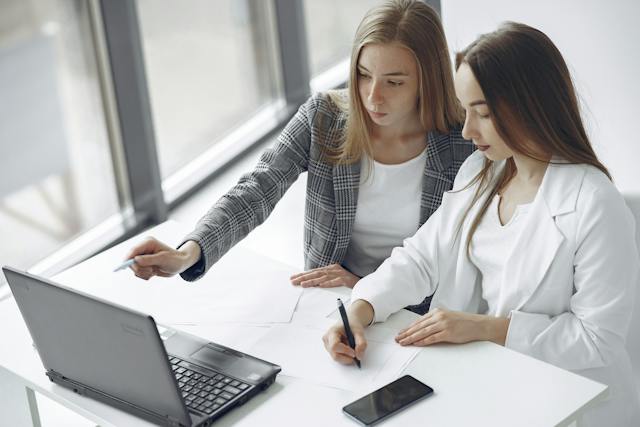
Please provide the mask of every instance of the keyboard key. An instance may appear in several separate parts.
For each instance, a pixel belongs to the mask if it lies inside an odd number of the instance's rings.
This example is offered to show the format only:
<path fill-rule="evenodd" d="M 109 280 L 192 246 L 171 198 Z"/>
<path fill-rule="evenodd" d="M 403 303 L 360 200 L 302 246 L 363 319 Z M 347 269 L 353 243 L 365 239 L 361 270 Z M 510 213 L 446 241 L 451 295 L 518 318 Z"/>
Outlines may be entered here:
<path fill-rule="evenodd" d="M 233 398 L 233 395 L 227 392 L 224 392 L 220 394 L 220 397 L 225 398 L 223 399 L 229 400 Z"/>
<path fill-rule="evenodd" d="M 214 388 L 212 391 L 213 394 L 216 395 L 220 394 L 222 391 L 222 390 L 218 388 Z"/>
<path fill-rule="evenodd" d="M 232 379 L 228 378 L 224 378 L 222 381 L 223 383 L 228 384 L 232 382 Z"/>
<path fill-rule="evenodd" d="M 224 405 L 226 402 L 226 400 L 219 397 L 218 396 L 214 402 L 220 405 Z"/>
<path fill-rule="evenodd" d="M 241 393 L 241 390 L 230 385 L 229 385 L 225 387 L 224 388 L 223 390 L 233 395 L 237 395 L 237 394 Z"/>
<path fill-rule="evenodd" d="M 220 408 L 221 405 L 219 404 L 213 404 L 213 406 L 211 406 L 211 409 L 215 411 L 216 410 L 219 408 Z"/>
<path fill-rule="evenodd" d="M 234 387 L 237 387 L 240 383 L 239 381 L 235 380 L 231 382 L 230 385 Z"/>
<path fill-rule="evenodd" d="M 245 390 L 250 386 L 247 384 L 243 383 L 238 386 L 238 388 L 241 390 Z"/>
<path fill-rule="evenodd" d="M 194 398 L 194 403 L 197 405 L 199 405 L 203 403 L 204 401 L 204 399 L 199 397 L 195 399 Z"/>

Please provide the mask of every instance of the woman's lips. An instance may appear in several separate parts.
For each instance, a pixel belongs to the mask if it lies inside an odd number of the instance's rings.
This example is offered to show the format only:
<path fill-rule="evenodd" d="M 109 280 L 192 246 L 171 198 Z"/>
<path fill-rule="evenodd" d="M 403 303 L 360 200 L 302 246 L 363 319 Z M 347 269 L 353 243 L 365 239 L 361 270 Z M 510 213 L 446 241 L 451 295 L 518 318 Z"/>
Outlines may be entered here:
<path fill-rule="evenodd" d="M 386 116 L 387 113 L 372 112 L 373 111 L 367 110 L 371 116 L 373 118 L 374 118 L 378 119 L 383 117 Z"/>
<path fill-rule="evenodd" d="M 479 151 L 483 152 L 484 151 L 485 151 L 491 147 L 488 145 L 482 145 L 476 144 L 477 147 Z"/>

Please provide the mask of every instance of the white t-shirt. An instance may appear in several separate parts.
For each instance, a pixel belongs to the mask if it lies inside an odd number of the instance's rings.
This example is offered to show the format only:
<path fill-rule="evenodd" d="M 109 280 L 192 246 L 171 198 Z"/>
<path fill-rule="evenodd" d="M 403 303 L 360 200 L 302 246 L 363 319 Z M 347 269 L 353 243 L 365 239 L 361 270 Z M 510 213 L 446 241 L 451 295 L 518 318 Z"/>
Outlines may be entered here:
<path fill-rule="evenodd" d="M 404 239 L 413 235 L 417 231 L 420 221 L 420 204 L 422 193 L 422 185 L 426 156 L 426 148 L 420 155 L 403 163 L 391 165 L 378 163 L 364 155 L 361 161 L 361 173 L 356 214 L 351 239 L 343 265 L 352 272 L 361 277 L 372 273 L 390 255 L 393 248 L 402 245 Z"/>
<path fill-rule="evenodd" d="M 483 299 L 488 303 L 488 315 L 497 316 L 505 316 L 509 313 L 498 313 L 497 309 L 503 292 L 502 286 L 518 286 L 502 279 L 505 264 L 511 253 L 516 242 L 520 237 L 525 221 L 526 216 L 531 204 L 518 205 L 509 221 L 503 226 L 500 221 L 498 208 L 500 200 L 500 196 L 496 194 L 473 235 L 470 251 L 470 260 L 479 270 L 481 274 Z"/>

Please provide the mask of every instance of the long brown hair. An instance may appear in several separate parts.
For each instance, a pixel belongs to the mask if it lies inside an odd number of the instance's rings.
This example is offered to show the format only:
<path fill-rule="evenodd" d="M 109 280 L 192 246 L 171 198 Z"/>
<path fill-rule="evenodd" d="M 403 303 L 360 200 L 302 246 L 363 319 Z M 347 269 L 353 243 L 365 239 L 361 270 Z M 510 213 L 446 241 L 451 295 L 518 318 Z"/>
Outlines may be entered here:
<path fill-rule="evenodd" d="M 470 67 L 484 94 L 494 127 L 507 146 L 513 151 L 538 160 L 548 162 L 551 156 L 559 157 L 562 163 L 591 165 L 599 169 L 611 179 L 609 172 L 596 156 L 582 122 L 577 98 L 568 68 L 560 52 L 550 39 L 541 31 L 521 23 L 506 22 L 493 32 L 482 35 L 456 56 L 456 71 L 463 62 Z M 492 200 L 517 172 L 514 160 L 509 158 L 500 176 L 493 180 L 491 175 L 494 169 L 490 160 L 485 159 L 484 167 L 466 188 L 479 182 L 473 201 L 466 211 L 465 216 L 484 194 L 488 195 L 472 223 L 466 243 L 468 253 L 473 235 Z"/>
<path fill-rule="evenodd" d="M 442 24 L 436 12 L 422 1 L 414 0 L 392 0 L 370 10 L 365 16 L 357 29 L 352 48 L 347 100 L 335 95 L 331 98 L 347 112 L 347 122 L 343 140 L 338 147 L 327 147 L 326 159 L 334 163 L 352 163 L 359 160 L 363 153 L 372 154 L 370 135 L 372 123 L 364 108 L 360 99 L 358 83 L 358 64 L 360 53 L 365 45 L 374 44 L 398 43 L 413 53 L 419 70 L 419 96 L 418 107 L 421 124 L 425 130 L 436 130 L 442 133 L 448 133 L 453 127 L 460 126 L 462 121 L 462 111 L 456 99 L 453 83 L 452 66 Z"/>

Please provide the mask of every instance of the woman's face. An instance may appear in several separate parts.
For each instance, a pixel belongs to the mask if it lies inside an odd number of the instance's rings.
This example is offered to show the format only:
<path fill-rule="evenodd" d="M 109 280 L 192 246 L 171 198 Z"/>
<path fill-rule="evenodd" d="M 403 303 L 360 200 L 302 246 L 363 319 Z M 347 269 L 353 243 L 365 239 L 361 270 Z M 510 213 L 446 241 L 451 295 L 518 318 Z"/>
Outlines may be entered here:
<path fill-rule="evenodd" d="M 357 66 L 359 95 L 362 103 L 374 124 L 381 127 L 394 127 L 401 128 L 406 125 L 410 125 L 418 119 L 418 93 L 419 83 L 418 68 L 413 53 L 406 48 L 394 42 L 387 44 L 369 44 L 362 48 Z"/>
<path fill-rule="evenodd" d="M 466 113 L 466 116 L 462 136 L 466 139 L 472 140 L 481 152 L 489 159 L 495 161 L 506 159 L 513 156 L 513 152 L 505 143 L 495 129 L 491 115 L 481 88 L 468 64 L 462 63 L 458 69 L 455 76 L 455 88 L 456 94 L 460 102 Z"/>

